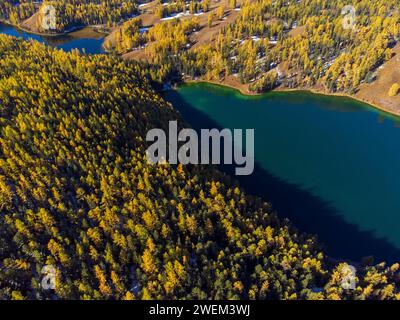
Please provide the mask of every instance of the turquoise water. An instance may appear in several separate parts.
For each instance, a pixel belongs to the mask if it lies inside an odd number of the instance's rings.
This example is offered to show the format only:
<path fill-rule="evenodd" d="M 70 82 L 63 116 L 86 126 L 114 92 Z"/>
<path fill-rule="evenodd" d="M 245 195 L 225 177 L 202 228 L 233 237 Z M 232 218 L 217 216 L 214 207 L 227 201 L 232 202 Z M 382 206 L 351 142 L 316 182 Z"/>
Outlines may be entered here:
<path fill-rule="evenodd" d="M 316 234 L 331 256 L 359 261 L 362 257 L 373 255 L 376 263 L 385 260 L 392 262 L 400 259 L 400 119 L 380 112 L 352 99 L 316 95 L 304 92 L 272 93 L 255 97 L 244 96 L 233 90 L 209 84 L 192 84 L 182 86 L 176 91 L 169 91 L 165 96 L 178 108 L 185 120 L 195 128 L 255 128 L 255 150 L 256 168 L 252 176 L 237 178 L 248 192 L 261 196 L 272 204 L 280 216 L 289 218 L 299 230 Z M 232 173 L 232 167 L 223 167 L 227 172 Z"/>
<path fill-rule="evenodd" d="M 46 37 L 34 34 L 27 33 L 16 28 L 12 26 L 7 25 L 0 23 L 0 33 L 18 37 L 27 40 L 32 39 L 63 50 L 68 52 L 74 49 L 77 49 L 88 54 L 98 54 L 104 52 L 102 45 L 104 40 L 103 38 L 97 39 L 89 38 L 85 38 L 79 39 L 66 35 L 54 37 Z"/>

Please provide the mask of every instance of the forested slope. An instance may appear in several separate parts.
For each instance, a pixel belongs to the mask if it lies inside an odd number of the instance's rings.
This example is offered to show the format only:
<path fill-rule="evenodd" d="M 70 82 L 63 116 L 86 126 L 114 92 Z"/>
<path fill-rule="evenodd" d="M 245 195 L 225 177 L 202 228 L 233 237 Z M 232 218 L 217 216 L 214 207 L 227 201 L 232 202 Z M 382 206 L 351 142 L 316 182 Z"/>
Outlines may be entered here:
<path fill-rule="evenodd" d="M 18 25 L 36 13 L 38 15 L 35 21 L 36 25 L 32 26 L 34 31 L 47 33 L 52 32 L 63 32 L 73 27 L 79 26 L 98 25 L 114 26 L 122 21 L 130 18 L 137 13 L 137 0 L 131 0 L 61 0 L 41 1 L 41 2 L 30 0 L 2 0 L 0 3 L 0 18 L 10 22 L 14 25 Z M 42 9 L 50 5 L 55 8 L 56 26 L 56 30 L 43 30 L 42 23 L 44 17 L 44 13 Z"/>
<path fill-rule="evenodd" d="M 273 299 L 399 298 L 398 264 L 386 269 L 384 265 L 358 270 L 357 290 L 345 290 L 341 288 L 342 264 L 333 269 L 313 238 L 300 235 L 285 222 L 280 222 L 268 206 L 259 199 L 248 196 L 229 179 L 210 167 L 188 167 L 147 164 L 145 138 L 147 130 L 156 127 L 167 127 L 167 121 L 180 119 L 173 108 L 159 97 L 146 80 L 147 74 L 135 63 L 103 55 L 89 56 L 58 51 L 34 42 L 27 42 L 0 35 L 0 298 L 100 299 L 196 298 Z M 41 289 L 41 269 L 46 265 L 53 265 L 57 271 L 56 290 Z"/>
<path fill-rule="evenodd" d="M 381 67 L 395 55 L 400 37 L 399 16 L 399 0 L 354 1 L 330 0 L 245 0 L 241 1 L 229 0 L 218 2 L 218 8 L 210 10 L 208 0 L 192 0 L 189 5 L 181 5 L 179 1 L 165 1 L 156 6 L 170 18 L 178 14 L 182 15 L 175 22 L 162 21 L 151 28 L 147 34 L 131 27 L 131 22 L 126 22 L 115 39 L 114 49 L 108 42 L 108 48 L 120 53 L 142 51 L 155 66 L 154 77 L 163 80 L 179 77 L 217 81 L 239 87 L 247 87 L 246 92 L 263 92 L 278 87 L 288 89 L 304 88 L 327 92 L 339 92 L 353 95 L 357 93 L 361 85 L 373 83 L 378 77 Z M 395 78 L 388 80 L 378 89 L 392 97 L 398 95 L 398 85 Z M 230 11 L 237 11 L 236 19 L 219 30 L 218 34 L 213 34 L 213 26 L 221 24 L 227 19 Z M 195 28 L 185 31 L 186 20 L 194 20 L 205 15 L 208 17 Z M 197 43 L 198 36 L 208 34 L 210 38 L 202 44 Z M 388 90 L 395 83 L 391 94 Z M 164 41 L 166 33 L 169 41 Z"/>

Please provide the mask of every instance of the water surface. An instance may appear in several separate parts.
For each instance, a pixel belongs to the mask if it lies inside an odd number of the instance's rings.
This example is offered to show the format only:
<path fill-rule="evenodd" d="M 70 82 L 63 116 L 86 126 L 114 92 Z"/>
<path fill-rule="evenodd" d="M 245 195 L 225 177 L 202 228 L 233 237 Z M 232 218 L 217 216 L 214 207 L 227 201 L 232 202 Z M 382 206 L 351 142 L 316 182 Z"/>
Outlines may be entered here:
<path fill-rule="evenodd" d="M 353 99 L 317 95 L 303 92 L 273 93 L 255 97 L 245 96 L 234 90 L 209 84 L 192 84 L 182 86 L 176 91 L 169 91 L 165 96 L 178 108 L 182 115 L 195 129 L 206 128 L 254 128 L 256 169 L 252 176 L 237 177 L 246 190 L 271 202 L 281 217 L 287 217 L 302 231 L 317 234 L 329 254 L 335 257 L 360 261 L 362 257 L 371 255 L 375 256 L 375 262 L 400 260 L 400 122 L 398 118 L 383 113 Z M 225 167 L 226 172 L 232 172 L 232 167 Z"/>
<path fill-rule="evenodd" d="M 32 39 L 54 47 L 56 47 L 65 51 L 68 52 L 74 49 L 78 49 L 79 51 L 84 52 L 88 54 L 98 54 L 104 52 L 102 46 L 104 39 L 101 35 L 97 35 L 95 38 L 86 36 L 82 37 L 77 37 L 73 35 L 64 35 L 52 37 L 48 37 L 29 33 L 23 31 L 15 27 L 8 25 L 0 23 L 0 33 L 9 35 L 13 36 L 27 40 Z"/>

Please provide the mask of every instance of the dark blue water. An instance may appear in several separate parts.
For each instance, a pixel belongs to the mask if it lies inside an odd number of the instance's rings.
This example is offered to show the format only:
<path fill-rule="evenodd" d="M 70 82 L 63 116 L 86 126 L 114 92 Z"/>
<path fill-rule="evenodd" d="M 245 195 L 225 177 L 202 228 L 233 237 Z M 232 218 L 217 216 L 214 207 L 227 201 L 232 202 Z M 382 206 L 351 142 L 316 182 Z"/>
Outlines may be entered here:
<path fill-rule="evenodd" d="M 74 49 L 78 49 L 79 51 L 84 52 L 88 54 L 95 54 L 104 53 L 102 46 L 104 39 L 100 38 L 95 39 L 93 38 L 75 38 L 69 35 L 65 35 L 53 37 L 47 37 L 28 33 L 11 26 L 0 23 L 0 33 L 18 37 L 27 40 L 32 39 L 54 47 L 56 47 L 65 51 L 68 52 Z"/>
<path fill-rule="evenodd" d="M 331 256 L 359 261 L 362 257 L 373 255 L 376 261 L 400 261 L 400 123 L 398 118 L 385 114 L 352 99 L 316 95 L 302 92 L 272 93 L 256 97 L 245 96 L 233 90 L 209 84 L 195 84 L 181 86 L 178 91 L 169 91 L 166 96 L 179 110 L 183 116 L 195 129 L 208 128 L 255 128 L 255 147 L 256 169 L 252 176 L 236 177 L 249 193 L 259 195 L 271 203 L 281 217 L 287 217 L 302 231 L 317 234 Z M 230 174 L 233 168 L 224 167 Z"/>

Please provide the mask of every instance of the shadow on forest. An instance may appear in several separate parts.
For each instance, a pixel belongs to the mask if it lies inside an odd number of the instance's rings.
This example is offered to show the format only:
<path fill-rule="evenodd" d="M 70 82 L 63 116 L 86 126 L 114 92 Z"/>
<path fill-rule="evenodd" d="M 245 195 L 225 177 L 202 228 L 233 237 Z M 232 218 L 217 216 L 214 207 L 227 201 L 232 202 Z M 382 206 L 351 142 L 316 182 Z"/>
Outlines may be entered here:
<path fill-rule="evenodd" d="M 400 249 L 395 246 L 385 239 L 376 237 L 373 231 L 361 231 L 358 226 L 345 221 L 342 214 L 329 202 L 313 194 L 311 190 L 304 189 L 301 185 L 290 183 L 275 176 L 263 168 L 256 161 L 254 173 L 249 176 L 234 176 L 234 166 L 220 166 L 221 170 L 229 174 L 240 182 L 241 186 L 249 193 L 260 197 L 271 204 L 281 218 L 288 218 L 300 231 L 317 235 L 320 241 L 325 247 L 325 253 L 334 258 L 361 262 L 362 257 L 373 256 L 376 264 L 383 261 L 392 263 L 400 260 Z M 173 103 L 185 120 L 196 130 L 203 128 L 221 128 L 216 122 L 206 115 L 190 106 L 176 91 L 169 91 L 165 98 Z"/>

